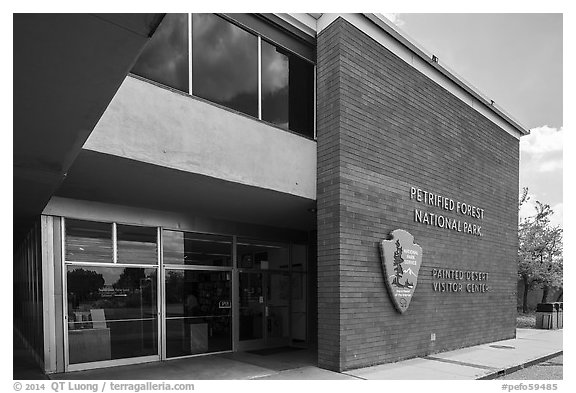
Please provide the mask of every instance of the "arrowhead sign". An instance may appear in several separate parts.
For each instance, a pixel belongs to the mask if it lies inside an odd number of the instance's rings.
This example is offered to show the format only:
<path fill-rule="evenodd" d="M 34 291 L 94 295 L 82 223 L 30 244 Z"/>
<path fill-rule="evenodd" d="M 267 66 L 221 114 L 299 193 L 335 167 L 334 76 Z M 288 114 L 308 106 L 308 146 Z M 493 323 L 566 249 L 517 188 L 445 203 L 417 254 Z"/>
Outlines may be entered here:
<path fill-rule="evenodd" d="M 384 272 L 386 285 L 392 300 L 396 308 L 400 313 L 404 313 L 407 309 L 411 301 L 412 296 L 416 288 L 418 275 L 422 259 L 422 248 L 418 245 L 414 243 L 414 237 L 408 232 L 404 230 L 398 229 L 391 232 L 391 240 L 382 240 L 380 244 L 383 270 Z"/>

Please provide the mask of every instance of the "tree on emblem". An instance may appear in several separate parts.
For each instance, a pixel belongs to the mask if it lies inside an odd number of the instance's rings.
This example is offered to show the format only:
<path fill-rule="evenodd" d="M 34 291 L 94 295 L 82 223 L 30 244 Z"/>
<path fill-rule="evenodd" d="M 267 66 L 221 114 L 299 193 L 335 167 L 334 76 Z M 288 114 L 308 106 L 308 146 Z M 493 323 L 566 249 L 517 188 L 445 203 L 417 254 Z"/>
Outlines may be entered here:
<path fill-rule="evenodd" d="M 403 269 L 402 264 L 404 261 L 402 257 L 402 254 L 403 250 L 400 244 L 399 240 L 397 240 L 396 243 L 396 250 L 394 253 L 394 259 L 393 264 L 394 266 L 395 276 L 391 284 L 401 287 L 404 285 L 400 284 L 400 279 L 402 278 L 403 274 Z"/>

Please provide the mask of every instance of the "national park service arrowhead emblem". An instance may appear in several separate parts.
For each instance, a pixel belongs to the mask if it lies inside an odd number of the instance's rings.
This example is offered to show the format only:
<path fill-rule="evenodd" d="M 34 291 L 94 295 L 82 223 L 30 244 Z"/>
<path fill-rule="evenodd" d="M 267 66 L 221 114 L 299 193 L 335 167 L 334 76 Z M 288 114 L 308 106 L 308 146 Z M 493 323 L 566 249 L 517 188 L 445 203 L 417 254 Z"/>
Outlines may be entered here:
<path fill-rule="evenodd" d="M 389 240 L 382 240 L 380 244 L 383 269 L 385 277 L 385 281 L 391 298 L 395 306 L 400 313 L 404 313 L 408 308 L 417 284 L 418 275 L 422 259 L 422 248 L 418 245 L 414 243 L 414 237 L 408 232 L 404 230 L 398 229 L 391 232 Z"/>

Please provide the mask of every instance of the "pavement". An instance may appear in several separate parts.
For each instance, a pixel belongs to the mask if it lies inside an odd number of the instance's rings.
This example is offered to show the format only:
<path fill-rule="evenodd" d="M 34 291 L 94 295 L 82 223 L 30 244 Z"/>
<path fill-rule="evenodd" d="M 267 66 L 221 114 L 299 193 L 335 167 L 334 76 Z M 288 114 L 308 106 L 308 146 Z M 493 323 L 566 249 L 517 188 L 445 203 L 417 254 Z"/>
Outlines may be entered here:
<path fill-rule="evenodd" d="M 340 373 L 322 369 L 316 366 L 316 353 L 310 350 L 294 349 L 244 352 L 212 355 L 159 362 L 49 375 L 49 379 L 77 380 L 254 380 L 440 380 L 465 380 L 494 379 L 553 358 L 563 353 L 563 330 L 517 329 L 516 338 L 474 346 L 393 363 L 345 371 Z M 24 379 L 25 375 L 19 376 L 15 365 L 14 379 Z"/>
<path fill-rule="evenodd" d="M 499 380 L 532 380 L 539 381 L 562 380 L 564 379 L 563 370 L 563 354 L 545 361 L 537 364 L 497 378 Z"/>
<path fill-rule="evenodd" d="M 466 380 L 493 379 L 549 359 L 563 353 L 563 335 L 561 330 L 517 329 L 516 338 L 479 345 L 389 364 L 348 371 L 344 373 L 363 379 L 374 380 L 403 380 L 407 379 L 438 380 Z"/>

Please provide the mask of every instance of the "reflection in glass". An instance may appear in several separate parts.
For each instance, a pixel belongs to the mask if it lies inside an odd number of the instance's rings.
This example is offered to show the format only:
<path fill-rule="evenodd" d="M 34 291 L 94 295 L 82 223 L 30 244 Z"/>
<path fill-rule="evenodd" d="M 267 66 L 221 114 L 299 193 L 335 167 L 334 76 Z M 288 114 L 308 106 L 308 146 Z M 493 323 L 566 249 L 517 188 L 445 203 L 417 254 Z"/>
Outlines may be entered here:
<path fill-rule="evenodd" d="M 65 241 L 66 247 L 65 259 L 68 261 L 83 262 L 113 262 L 112 224 L 77 220 L 70 219 L 66 219 L 65 223 L 66 233 Z"/>
<path fill-rule="evenodd" d="M 264 338 L 263 320 L 264 316 L 264 309 L 265 305 L 264 300 L 263 273 L 253 273 L 239 272 L 239 318 L 240 322 L 239 327 L 239 340 L 254 340 Z"/>
<path fill-rule="evenodd" d="M 131 72 L 149 79 L 185 92 L 189 91 L 188 50 L 188 14 L 166 14 L 163 20 L 142 52 Z"/>
<path fill-rule="evenodd" d="M 238 263 L 240 268 L 256 269 L 289 270 L 289 245 L 280 243 L 276 243 L 243 239 L 239 239 L 237 247 L 238 255 Z"/>
<path fill-rule="evenodd" d="M 292 273 L 291 278 L 291 332 L 293 343 L 305 343 L 307 334 L 307 293 L 306 289 L 307 289 L 306 273 Z"/>
<path fill-rule="evenodd" d="M 156 269 L 112 267 L 68 266 L 67 276 L 68 327 L 69 361 L 72 364 L 153 355 L 158 355 L 157 282 Z"/>
<path fill-rule="evenodd" d="M 163 256 L 165 264 L 193 265 L 216 266 L 231 266 L 232 244 L 232 237 L 215 235 L 199 234 L 179 231 L 163 230 Z"/>
<path fill-rule="evenodd" d="M 230 108 L 258 118 L 258 50 L 257 37 L 219 17 L 211 14 L 193 14 L 192 74 L 193 78 L 192 84 L 193 94 Z"/>
<path fill-rule="evenodd" d="M 262 119 L 313 138 L 313 121 L 314 110 L 313 106 L 314 88 L 314 68 L 312 64 L 307 62 L 275 45 L 262 41 Z"/>
<path fill-rule="evenodd" d="M 292 247 L 292 270 L 305 271 L 307 270 L 307 246 L 300 244 L 293 244 Z"/>
<path fill-rule="evenodd" d="M 157 228 L 123 225 L 117 224 L 117 241 L 118 263 L 137 264 L 157 264 L 158 260 L 157 247 Z"/>
<path fill-rule="evenodd" d="M 282 52 L 279 48 L 262 40 L 261 51 L 262 49 L 262 119 L 280 126 L 287 129 L 289 126 L 289 83 L 289 63 L 287 54 Z"/>
<path fill-rule="evenodd" d="M 175 357 L 203 353 L 232 350 L 231 321 L 231 272 L 184 270 L 166 269 L 166 351 L 167 357 Z"/>
<path fill-rule="evenodd" d="M 268 273 L 267 298 L 266 300 L 268 308 L 267 328 L 269 338 L 288 338 L 290 330 L 289 323 L 290 323 L 289 314 L 290 275 L 283 273 Z"/>

